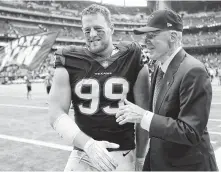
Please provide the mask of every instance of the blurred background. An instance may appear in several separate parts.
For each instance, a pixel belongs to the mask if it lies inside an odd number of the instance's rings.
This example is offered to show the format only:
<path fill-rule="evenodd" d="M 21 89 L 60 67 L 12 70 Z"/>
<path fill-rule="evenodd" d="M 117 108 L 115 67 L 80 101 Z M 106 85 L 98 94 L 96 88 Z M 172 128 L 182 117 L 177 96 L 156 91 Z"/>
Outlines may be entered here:
<path fill-rule="evenodd" d="M 132 28 L 144 26 L 149 14 L 157 9 L 170 8 L 177 12 L 182 16 L 184 23 L 183 45 L 187 52 L 202 61 L 209 70 L 212 80 L 218 76 L 218 68 L 221 67 L 221 58 L 220 54 L 221 50 L 221 3 L 218 1 L 172 1 L 126 0 L 111 1 L 109 0 L 83 1 L 61 1 L 49 0 L 45 1 L 11 0 L 0 0 L 0 46 L 5 46 L 8 42 L 25 35 L 33 34 L 43 32 L 53 31 L 60 32 L 46 60 L 35 70 L 31 71 L 32 79 L 36 80 L 33 82 L 42 82 L 38 79 L 45 78 L 48 74 L 53 75 L 53 52 L 58 48 L 67 45 L 83 45 L 84 43 L 83 34 L 81 30 L 81 21 L 80 16 L 83 9 L 93 3 L 103 4 L 109 8 L 112 14 L 112 18 L 115 28 L 113 39 L 115 43 L 125 40 L 133 41 L 134 40 L 143 45 L 143 40 L 142 36 L 133 35 Z M 27 70 L 20 68 L 15 64 L 11 64 L 6 66 L 0 74 L 0 84 L 20 83 L 27 73 Z M 119 5 L 112 5 L 116 3 Z M 1 64 L 2 59 L 0 59 Z"/>
<path fill-rule="evenodd" d="M 65 143 L 52 128 L 49 123 L 48 111 L 48 89 L 51 87 L 54 70 L 53 66 L 54 60 L 54 53 L 57 48 L 69 45 L 83 45 L 85 44 L 81 27 L 81 11 L 86 7 L 94 3 L 101 4 L 108 7 L 112 14 L 112 18 L 115 28 L 113 39 L 115 44 L 121 41 L 136 41 L 140 43 L 145 51 L 144 37 L 132 34 L 133 28 L 144 26 L 150 13 L 158 9 L 171 8 L 182 16 L 184 22 L 183 43 L 184 49 L 190 54 L 204 63 L 209 72 L 213 89 L 213 94 L 210 117 L 208 123 L 208 128 L 219 168 L 221 169 L 221 61 L 221 1 L 169 1 L 129 0 L 64 1 L 46 0 L 48 1 L 18 0 L 0 0 L 0 54 L 2 49 L 12 41 L 26 35 L 49 32 L 54 31 L 59 33 L 49 53 L 35 70 L 28 70 L 23 67 L 12 62 L 7 64 L 0 72 L 0 171 L 63 171 L 70 153 L 72 146 Z M 145 54 L 143 62 L 149 65 L 151 74 L 153 64 Z M 74 117 L 74 112 L 70 108 L 69 116 Z M 2 64 L 4 56 L 0 55 L 0 66 Z M 27 87 L 31 88 L 30 92 L 27 91 Z"/>

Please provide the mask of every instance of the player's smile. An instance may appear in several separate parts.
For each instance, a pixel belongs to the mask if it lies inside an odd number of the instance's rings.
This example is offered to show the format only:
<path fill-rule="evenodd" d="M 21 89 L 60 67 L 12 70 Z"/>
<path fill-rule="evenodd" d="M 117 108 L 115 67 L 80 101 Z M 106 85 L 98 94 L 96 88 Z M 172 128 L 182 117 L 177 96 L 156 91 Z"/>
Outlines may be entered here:
<path fill-rule="evenodd" d="M 92 40 L 94 41 L 90 41 L 90 48 L 95 48 L 95 47 L 99 48 L 101 45 L 101 41 L 99 40 Z"/>
<path fill-rule="evenodd" d="M 100 40 L 102 39 L 97 39 L 95 40 L 91 40 L 90 43 L 95 44 L 100 43 Z"/>

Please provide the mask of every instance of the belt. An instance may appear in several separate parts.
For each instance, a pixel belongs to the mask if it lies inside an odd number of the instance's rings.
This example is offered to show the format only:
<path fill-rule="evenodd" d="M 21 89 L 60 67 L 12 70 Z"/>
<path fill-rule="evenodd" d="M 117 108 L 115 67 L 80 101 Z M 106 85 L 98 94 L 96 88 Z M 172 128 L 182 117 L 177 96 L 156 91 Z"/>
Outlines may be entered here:
<path fill-rule="evenodd" d="M 118 148 L 116 149 L 112 148 L 108 148 L 106 149 L 110 152 L 115 151 L 128 151 L 128 149 L 124 150 Z M 85 151 L 79 148 L 74 146 L 73 150 L 74 150 Z M 130 149 L 129 151 L 131 151 Z"/>

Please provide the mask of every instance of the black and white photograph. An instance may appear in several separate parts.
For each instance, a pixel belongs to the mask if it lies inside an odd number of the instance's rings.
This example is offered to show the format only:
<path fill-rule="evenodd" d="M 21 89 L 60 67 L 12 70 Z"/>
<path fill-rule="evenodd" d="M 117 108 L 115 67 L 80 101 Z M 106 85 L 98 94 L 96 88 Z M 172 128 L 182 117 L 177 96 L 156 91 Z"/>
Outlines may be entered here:
<path fill-rule="evenodd" d="M 219 171 L 221 167 L 221 1 L 191 0 L 187 1 L 175 0 L 0 0 L 0 171 L 161 171 Z"/>

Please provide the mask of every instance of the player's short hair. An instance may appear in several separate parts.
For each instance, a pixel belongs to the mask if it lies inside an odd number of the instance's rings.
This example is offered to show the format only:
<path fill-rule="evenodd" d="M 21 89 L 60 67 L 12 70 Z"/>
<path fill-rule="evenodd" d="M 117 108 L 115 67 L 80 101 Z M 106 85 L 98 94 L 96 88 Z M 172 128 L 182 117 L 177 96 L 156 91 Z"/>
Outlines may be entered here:
<path fill-rule="evenodd" d="M 94 4 L 93 4 L 89 6 L 82 11 L 81 20 L 83 16 L 88 15 L 97 14 L 99 13 L 103 15 L 107 22 L 110 26 L 112 25 L 111 18 L 111 14 L 108 8 L 105 7 L 100 5 Z"/>

